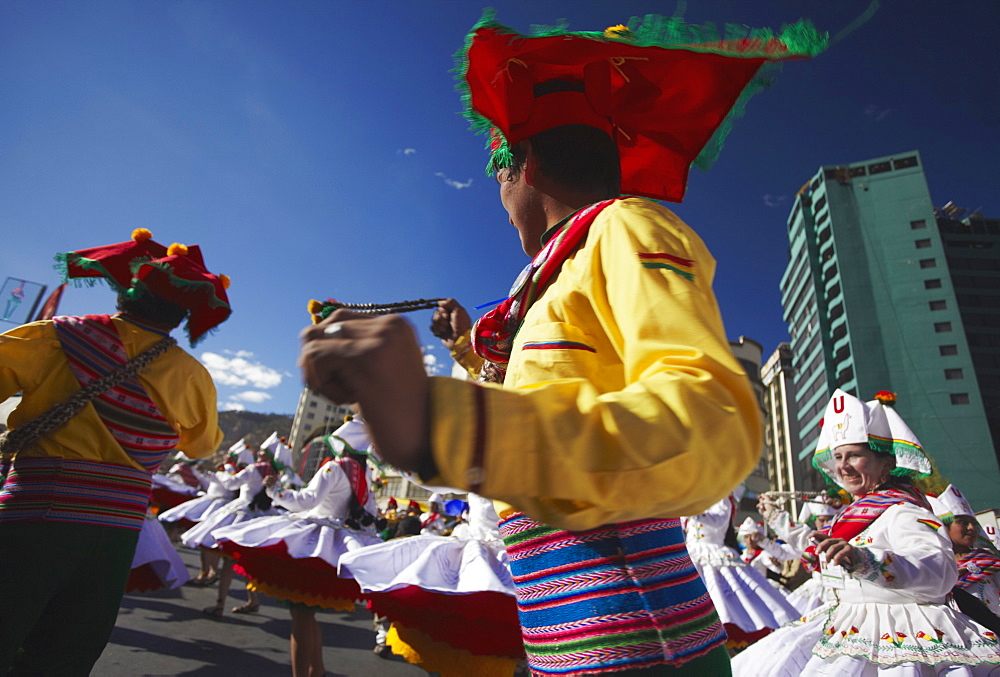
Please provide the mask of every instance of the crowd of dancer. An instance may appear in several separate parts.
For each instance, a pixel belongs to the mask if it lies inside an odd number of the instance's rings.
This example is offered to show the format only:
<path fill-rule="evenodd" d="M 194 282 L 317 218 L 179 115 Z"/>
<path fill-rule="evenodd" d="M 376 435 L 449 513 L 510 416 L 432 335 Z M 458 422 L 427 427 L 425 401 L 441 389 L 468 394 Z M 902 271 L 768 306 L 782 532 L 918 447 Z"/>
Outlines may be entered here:
<path fill-rule="evenodd" d="M 817 55 L 829 41 L 805 21 L 774 31 L 687 25 L 680 17 L 647 16 L 596 34 L 548 26 L 532 37 L 519 35 L 487 13 L 468 37 L 457 70 L 472 127 L 489 135 L 489 170 L 529 263 L 506 299 L 475 322 L 453 298 L 439 302 L 430 328 L 476 381 L 427 376 L 416 333 L 398 314 L 407 303 L 351 311 L 331 300 L 301 335 L 300 365 L 309 388 L 364 414 L 328 436 L 332 456 L 305 482 L 293 473 L 287 446 L 276 434 L 255 451 L 240 445 L 205 469 L 196 463 L 221 445 L 214 387 L 206 370 L 168 336 L 185 319 L 191 344 L 229 317 L 228 277 L 208 272 L 197 246 L 160 245 L 142 228 L 127 242 L 62 255 L 68 278 L 105 278 L 119 293 L 120 314 L 38 321 L 0 335 L 0 397 L 23 395 L 4 440 L 0 508 L 0 673 L 86 675 L 108 640 L 124 589 L 178 584 L 186 577 L 167 532 L 203 555 L 193 586 L 219 585 L 218 601 L 203 612 L 221 617 L 234 574 L 247 580 L 247 601 L 232 612 L 254 613 L 262 592 L 289 606 L 291 670 L 296 677 L 324 674 L 318 611 L 367 605 L 373 613 L 376 654 L 396 653 L 432 672 L 451 675 L 729 674 L 746 675 L 999 675 L 997 555 L 955 487 L 929 498 L 918 486 L 934 469 L 920 443 L 886 399 L 864 402 L 838 389 L 827 408 L 813 463 L 848 500 L 792 513 L 763 500 L 764 527 L 752 518 L 736 527 L 737 486 L 757 464 L 761 447 L 760 406 L 745 372 L 731 352 L 712 288 L 715 260 L 695 231 L 659 201 L 682 201 L 690 165 L 708 166 L 771 63 Z M 385 461 L 430 491 L 465 496 L 467 520 L 449 520 L 441 502 L 378 511 L 369 468 Z M 166 477 L 155 471 L 173 448 L 187 454 Z M 152 520 L 147 511 L 150 495 L 174 505 Z M 810 573 L 793 591 L 796 560 Z"/>
<path fill-rule="evenodd" d="M 986 536 L 961 492 L 951 485 L 938 496 L 923 494 L 913 481 L 932 467 L 913 433 L 894 412 L 888 392 L 866 404 L 839 390 L 831 400 L 816 461 L 835 485 L 829 491 L 805 496 L 794 517 L 789 502 L 765 493 L 759 497 L 760 523 L 749 516 L 737 526 L 735 518 L 745 490 L 741 489 L 701 514 L 682 518 L 688 552 L 723 623 L 736 675 L 826 674 L 810 661 L 835 667 L 835 674 L 924 674 L 923 665 L 937 674 L 946 666 L 952 674 L 992 674 L 1000 660 L 996 640 L 1000 602 L 1000 552 Z M 250 614 L 258 609 L 257 590 L 288 603 L 292 617 L 291 658 L 294 675 L 323 675 L 322 647 L 316 610 L 349 610 L 362 603 L 373 613 L 375 653 L 383 658 L 394 652 L 431 673 L 446 675 L 513 675 L 526 670 L 513 580 L 492 500 L 464 493 L 446 510 L 442 493 L 460 493 L 434 486 L 425 510 L 414 500 L 402 509 L 391 496 L 378 508 L 368 481 L 382 465 L 360 420 L 355 418 L 326 438 L 332 452 L 306 486 L 288 467 L 288 447 L 273 434 L 254 458 L 242 440 L 232 447 L 222 467 L 209 471 L 183 459 L 158 481 L 174 490 L 174 501 L 189 497 L 182 488 L 198 484 L 200 494 L 160 513 L 159 519 L 187 546 L 202 550 L 202 570 L 190 585 L 219 584 L 220 603 L 204 613 L 221 616 L 233 568 L 247 579 L 248 603 L 232 611 Z M 180 586 L 174 546 L 159 536 L 156 545 L 138 549 L 132 577 L 161 548 L 160 585 Z M 868 440 L 895 440 L 895 451 L 876 451 Z M 152 521 L 142 531 L 161 532 Z"/>

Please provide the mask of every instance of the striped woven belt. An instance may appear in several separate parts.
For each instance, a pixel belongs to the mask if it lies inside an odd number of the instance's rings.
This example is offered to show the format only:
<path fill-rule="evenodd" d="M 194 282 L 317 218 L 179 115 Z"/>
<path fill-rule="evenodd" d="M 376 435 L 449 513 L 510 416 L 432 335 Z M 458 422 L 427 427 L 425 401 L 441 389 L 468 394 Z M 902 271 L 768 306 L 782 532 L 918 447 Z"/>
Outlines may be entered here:
<path fill-rule="evenodd" d="M 151 480 L 149 472 L 134 468 L 97 462 L 54 458 L 16 458 L 0 493 L 0 520 L 41 520 L 82 523 L 129 529 L 140 530 L 149 501 Z"/>
<path fill-rule="evenodd" d="M 616 671 L 664 665 L 679 666 L 724 644 L 726 637 L 708 593 L 687 552 L 683 532 L 678 519 L 644 520 L 603 526 L 589 531 L 571 532 L 551 528 L 516 512 L 500 521 L 515 585 L 525 647 L 531 669 L 538 673 L 558 675 Z"/>

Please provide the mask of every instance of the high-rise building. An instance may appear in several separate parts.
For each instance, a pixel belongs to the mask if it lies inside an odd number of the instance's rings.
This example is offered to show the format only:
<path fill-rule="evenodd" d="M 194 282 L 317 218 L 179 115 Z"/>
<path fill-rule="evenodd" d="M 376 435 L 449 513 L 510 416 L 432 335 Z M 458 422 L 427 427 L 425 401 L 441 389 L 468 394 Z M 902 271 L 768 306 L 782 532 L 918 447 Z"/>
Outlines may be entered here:
<path fill-rule="evenodd" d="M 781 281 L 782 306 L 790 330 L 801 459 L 813 453 L 826 403 L 837 386 L 867 401 L 880 389 L 898 393 L 897 408 L 935 460 L 942 474 L 961 488 L 978 510 L 998 503 L 1000 438 L 995 420 L 998 413 L 1000 298 L 997 287 L 1000 240 L 992 220 L 967 221 L 965 233 L 949 218 L 938 221 L 917 151 L 841 166 L 825 166 L 799 191 L 788 219 L 789 262 Z M 994 284 L 989 290 L 979 288 L 982 279 Z"/>
<path fill-rule="evenodd" d="M 761 382 L 760 373 L 763 350 L 762 346 L 757 342 L 741 335 L 737 341 L 729 341 L 730 349 L 741 365 L 748 376 L 761 410 L 762 418 L 764 413 L 764 387 Z M 762 451 L 760 461 L 743 483 L 752 495 L 748 497 L 749 505 L 751 509 L 755 502 L 752 497 L 769 489 L 768 464 L 768 456 L 766 446 Z"/>
<path fill-rule="evenodd" d="M 288 443 L 292 450 L 293 463 L 297 472 L 307 481 L 315 471 L 318 463 L 327 452 L 321 446 L 310 446 L 310 442 L 320 435 L 329 433 L 338 428 L 343 424 L 347 415 L 351 413 L 350 407 L 334 404 L 321 395 L 307 388 L 303 388 L 293 420 Z"/>

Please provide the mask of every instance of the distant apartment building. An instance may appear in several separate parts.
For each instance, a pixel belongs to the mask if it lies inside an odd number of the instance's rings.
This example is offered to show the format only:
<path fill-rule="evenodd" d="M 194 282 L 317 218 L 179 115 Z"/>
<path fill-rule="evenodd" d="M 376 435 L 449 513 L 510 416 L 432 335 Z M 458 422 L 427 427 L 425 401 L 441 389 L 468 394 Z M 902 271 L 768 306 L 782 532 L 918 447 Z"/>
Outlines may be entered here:
<path fill-rule="evenodd" d="M 780 284 L 784 318 L 790 329 L 795 407 L 798 428 L 799 458 L 805 460 L 813 452 L 827 400 L 837 386 L 867 401 L 880 389 L 898 393 L 897 409 L 935 460 L 942 474 L 962 489 L 977 509 L 993 508 L 998 501 L 1000 440 L 1000 236 L 996 221 L 974 215 L 963 220 L 933 208 L 919 154 L 915 151 L 846 165 L 824 166 L 799 190 L 787 222 L 790 258 Z"/>
<path fill-rule="evenodd" d="M 294 467 L 306 481 L 315 473 L 317 465 L 324 455 L 321 445 L 308 445 L 317 437 L 331 432 L 341 426 L 351 411 L 349 407 L 334 404 L 324 397 L 308 388 L 304 388 L 301 393 L 292 424 L 288 442 L 292 450 Z"/>

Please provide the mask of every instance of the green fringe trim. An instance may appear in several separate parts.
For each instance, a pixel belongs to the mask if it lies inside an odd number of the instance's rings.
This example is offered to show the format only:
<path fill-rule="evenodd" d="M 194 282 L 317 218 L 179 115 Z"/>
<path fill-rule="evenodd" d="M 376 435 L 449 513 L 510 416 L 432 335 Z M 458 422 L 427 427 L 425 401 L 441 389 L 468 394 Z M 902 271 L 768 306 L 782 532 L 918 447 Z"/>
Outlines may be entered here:
<path fill-rule="evenodd" d="M 512 36 L 529 37 L 575 36 L 606 42 L 619 42 L 642 47 L 681 48 L 696 52 L 743 56 L 749 58 L 774 57 L 773 51 L 761 48 L 775 38 L 792 54 L 812 57 L 823 51 L 829 44 L 828 34 L 818 32 L 810 21 L 804 20 L 782 26 L 777 35 L 769 28 L 756 29 L 738 24 L 726 24 L 721 34 L 714 24 L 695 25 L 686 23 L 680 16 L 665 17 L 651 14 L 641 17 L 632 17 L 627 24 L 629 32 L 607 37 L 604 32 L 570 32 L 565 21 L 553 26 L 535 25 L 531 27 L 531 36 L 523 36 L 495 21 L 496 11 L 488 7 L 467 35 L 463 45 L 454 56 L 456 87 L 464 106 L 464 114 L 474 133 L 488 135 L 486 149 L 492 153 L 485 169 L 488 176 L 513 163 L 513 156 L 505 139 L 496 150 L 492 148 L 492 134 L 499 134 L 490 121 L 475 111 L 471 105 L 471 96 L 466 78 L 468 70 L 468 54 L 474 32 L 483 27 L 494 27 Z M 718 157 L 734 120 L 744 116 L 747 103 L 754 95 L 771 84 L 773 77 L 780 69 L 780 63 L 769 63 L 764 65 L 744 90 L 725 119 L 692 164 L 702 170 L 708 170 Z"/>
<path fill-rule="evenodd" d="M 228 303 L 219 298 L 215 294 L 215 287 L 210 281 L 195 281 L 183 279 L 174 275 L 170 266 L 164 263 L 150 263 L 150 265 L 157 268 L 166 275 L 171 286 L 183 292 L 200 293 L 207 295 L 209 300 L 208 305 L 212 308 L 224 308 L 231 309 Z M 132 288 L 135 288 L 142 284 L 140 281 L 136 281 Z M 142 261 L 137 265 L 142 265 Z"/>
<path fill-rule="evenodd" d="M 69 283 L 78 288 L 83 287 L 92 287 L 102 284 L 107 284 L 116 292 L 124 292 L 125 290 L 110 274 L 100 262 L 82 257 L 74 253 L 62 253 L 54 255 L 55 263 L 53 267 L 63 282 Z M 85 270 L 98 272 L 102 277 L 70 278 L 69 267 L 72 258 L 72 264 Z"/>
<path fill-rule="evenodd" d="M 878 453 L 890 454 L 896 457 L 908 457 L 915 460 L 922 458 L 930 465 L 929 457 L 918 447 L 912 444 L 898 440 L 894 441 L 879 437 L 869 436 L 868 444 L 872 450 Z M 833 449 L 828 447 L 814 453 L 811 461 L 814 468 L 821 473 L 829 484 L 836 487 L 840 486 L 832 475 L 828 473 L 823 464 L 832 462 Z M 934 473 L 933 466 L 931 472 L 924 472 L 896 466 L 891 472 L 892 476 L 903 477 L 913 480 L 930 477 Z"/>

